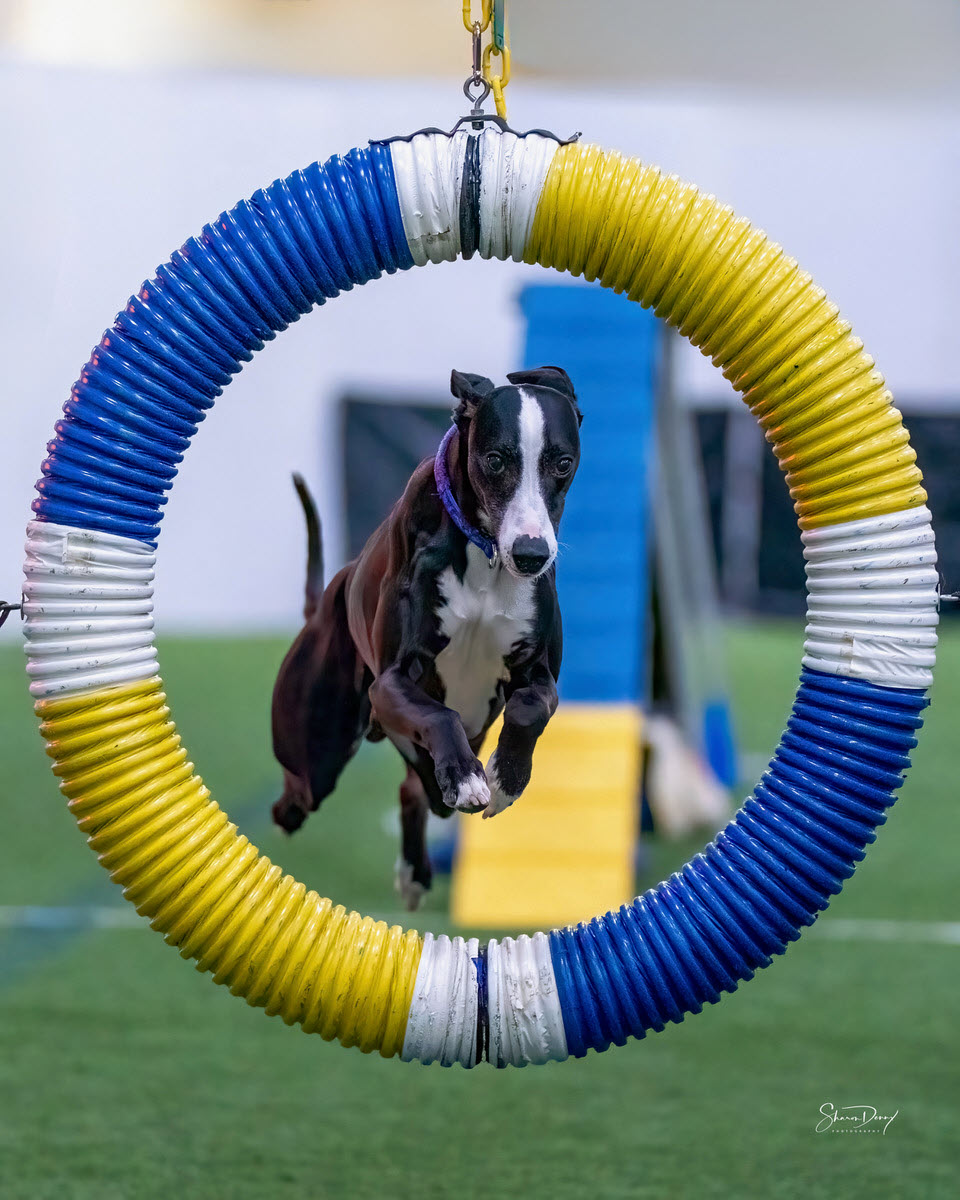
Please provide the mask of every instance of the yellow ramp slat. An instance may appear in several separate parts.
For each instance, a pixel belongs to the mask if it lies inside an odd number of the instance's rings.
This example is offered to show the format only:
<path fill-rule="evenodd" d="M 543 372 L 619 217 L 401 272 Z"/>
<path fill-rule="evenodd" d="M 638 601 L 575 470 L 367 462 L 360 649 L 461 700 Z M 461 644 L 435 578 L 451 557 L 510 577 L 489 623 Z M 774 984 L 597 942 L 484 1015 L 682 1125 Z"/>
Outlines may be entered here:
<path fill-rule="evenodd" d="M 633 898 L 641 735 L 641 713 L 632 705 L 570 705 L 561 705 L 537 745 L 531 784 L 513 807 L 491 819 L 472 816 L 461 820 L 459 849 L 453 879 L 451 908 L 453 921 L 462 927 L 522 930 L 563 925 L 590 918 Z M 489 735 L 485 755 L 497 744 L 499 721 Z"/>

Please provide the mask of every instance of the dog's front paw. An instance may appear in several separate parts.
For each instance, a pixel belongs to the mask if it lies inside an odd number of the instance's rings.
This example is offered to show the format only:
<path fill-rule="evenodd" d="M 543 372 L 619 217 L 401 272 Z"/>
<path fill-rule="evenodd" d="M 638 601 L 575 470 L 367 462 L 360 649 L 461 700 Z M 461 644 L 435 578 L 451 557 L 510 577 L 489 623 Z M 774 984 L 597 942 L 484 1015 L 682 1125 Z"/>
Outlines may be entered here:
<path fill-rule="evenodd" d="M 482 772 L 469 775 L 460 781 L 453 807 L 459 810 L 469 812 L 474 812 L 486 809 L 492 796 L 487 782 Z"/>
<path fill-rule="evenodd" d="M 436 778 L 441 790 L 444 802 L 449 808 L 469 812 L 480 811 L 486 807 L 490 799 L 490 792 L 479 760 L 474 759 L 469 768 L 437 767 Z"/>
<path fill-rule="evenodd" d="M 522 789 L 515 794 L 508 792 L 504 786 L 497 767 L 497 751 L 493 752 L 486 766 L 486 776 L 488 781 L 490 793 L 490 802 L 486 807 L 483 814 L 484 819 L 496 815 L 509 807 L 518 799 Z"/>

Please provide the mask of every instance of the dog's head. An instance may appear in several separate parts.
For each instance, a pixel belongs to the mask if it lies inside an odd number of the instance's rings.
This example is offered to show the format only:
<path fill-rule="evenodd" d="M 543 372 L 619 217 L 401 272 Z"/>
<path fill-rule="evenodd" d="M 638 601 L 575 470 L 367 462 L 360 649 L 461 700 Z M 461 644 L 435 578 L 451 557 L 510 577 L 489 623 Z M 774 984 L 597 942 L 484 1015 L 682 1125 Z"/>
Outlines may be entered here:
<path fill-rule="evenodd" d="M 579 428 L 582 418 L 570 379 L 561 368 L 548 366 L 507 375 L 510 386 L 497 387 L 486 377 L 452 371 L 451 390 L 459 402 L 453 417 L 467 446 L 466 473 L 478 503 L 479 516 L 497 542 L 504 565 L 515 576 L 536 577 L 548 569 L 556 557 L 558 528 L 569 486 L 578 467 L 580 455 Z"/>

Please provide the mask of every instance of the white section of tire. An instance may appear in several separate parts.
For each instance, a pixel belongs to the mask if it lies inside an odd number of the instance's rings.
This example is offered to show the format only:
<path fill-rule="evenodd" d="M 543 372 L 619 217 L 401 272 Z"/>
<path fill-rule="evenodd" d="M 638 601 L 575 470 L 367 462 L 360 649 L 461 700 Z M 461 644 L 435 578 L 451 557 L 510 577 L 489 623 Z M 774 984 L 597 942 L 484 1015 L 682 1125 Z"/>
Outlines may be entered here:
<path fill-rule="evenodd" d="M 538 1064 L 569 1057 L 548 936 L 543 932 L 531 936 L 490 940 L 487 950 L 489 1041 L 488 1058 L 496 1066 Z"/>
<path fill-rule="evenodd" d="M 519 137 L 513 133 L 506 132 L 499 134 L 489 133 L 481 138 L 480 238 L 479 253 L 483 258 L 522 260 L 548 170 L 559 147 L 556 140 L 536 134 Z"/>
<path fill-rule="evenodd" d="M 452 136 L 441 134 L 418 134 L 411 139 L 390 142 L 390 147 L 403 226 L 410 251 L 416 265 L 456 260 L 460 252 L 460 225 L 459 208 L 461 180 L 468 132 L 461 130 Z"/>
<path fill-rule="evenodd" d="M 931 685 L 937 640 L 938 606 L 937 559 L 929 509 L 921 507 L 897 513 L 804 531 L 802 535 L 807 578 L 808 604 L 803 666 L 823 672 L 865 680 L 885 686 L 922 689 Z"/>
<path fill-rule="evenodd" d="M 406 1061 L 417 1060 L 425 1064 L 436 1061 L 447 1067 L 459 1063 L 465 1067 L 473 1067 L 477 1060 L 478 1020 L 478 993 L 476 960 L 480 953 L 478 939 L 449 938 L 445 935 L 435 936 L 429 932 L 424 934 L 424 941 L 401 1057 Z"/>
<path fill-rule="evenodd" d="M 31 694 L 36 698 L 64 696 L 114 685 L 152 678 L 157 675 L 152 609 L 155 549 L 134 539 L 35 520 L 27 530 L 24 595 L 24 628 Z"/>

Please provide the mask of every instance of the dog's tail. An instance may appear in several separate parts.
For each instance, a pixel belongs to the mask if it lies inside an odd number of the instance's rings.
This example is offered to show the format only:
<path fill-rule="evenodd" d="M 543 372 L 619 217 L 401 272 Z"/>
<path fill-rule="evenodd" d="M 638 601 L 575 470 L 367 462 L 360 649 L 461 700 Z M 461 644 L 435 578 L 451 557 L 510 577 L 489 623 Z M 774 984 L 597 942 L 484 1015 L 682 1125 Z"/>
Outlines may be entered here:
<path fill-rule="evenodd" d="M 323 589 L 323 561 L 320 517 L 314 500 L 302 476 L 298 473 L 293 473 L 293 480 L 305 517 L 307 536 L 307 566 L 305 586 L 304 619 L 309 620 L 316 611 Z"/>

